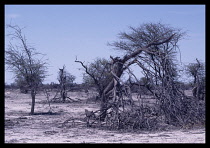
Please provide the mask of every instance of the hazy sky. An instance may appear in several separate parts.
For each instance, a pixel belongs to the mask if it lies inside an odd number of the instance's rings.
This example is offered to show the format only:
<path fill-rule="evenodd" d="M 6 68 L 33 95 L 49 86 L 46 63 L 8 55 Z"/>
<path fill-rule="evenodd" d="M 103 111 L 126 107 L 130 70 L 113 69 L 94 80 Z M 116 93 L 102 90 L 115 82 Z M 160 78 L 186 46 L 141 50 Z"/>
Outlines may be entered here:
<path fill-rule="evenodd" d="M 182 62 L 185 63 L 195 62 L 196 57 L 204 62 L 205 62 L 205 5 L 5 5 L 5 25 L 9 23 L 18 25 L 21 27 L 25 27 L 24 32 L 28 41 L 32 45 L 40 52 L 48 56 L 45 57 L 49 59 L 49 67 L 48 71 L 50 76 L 46 78 L 45 83 L 57 82 L 57 78 L 58 68 L 61 68 L 65 64 L 68 72 L 76 76 L 76 82 L 81 83 L 82 81 L 82 73 L 83 71 L 78 68 L 82 68 L 80 64 L 74 62 L 77 55 L 78 60 L 85 61 L 86 63 L 93 62 L 96 57 L 107 58 L 111 55 L 117 56 L 119 53 L 113 50 L 111 46 L 107 46 L 107 43 L 117 40 L 117 33 L 124 31 L 129 31 L 128 26 L 136 27 L 142 23 L 153 22 L 160 22 L 171 25 L 172 27 L 181 28 L 188 33 L 188 36 L 180 42 L 180 46 Z M 13 75 L 7 71 L 5 71 L 5 82 L 9 83 L 13 82 Z M 7 29 L 5 27 L 5 33 L 7 33 Z M 5 42 L 5 47 L 7 46 L 7 42 Z"/>

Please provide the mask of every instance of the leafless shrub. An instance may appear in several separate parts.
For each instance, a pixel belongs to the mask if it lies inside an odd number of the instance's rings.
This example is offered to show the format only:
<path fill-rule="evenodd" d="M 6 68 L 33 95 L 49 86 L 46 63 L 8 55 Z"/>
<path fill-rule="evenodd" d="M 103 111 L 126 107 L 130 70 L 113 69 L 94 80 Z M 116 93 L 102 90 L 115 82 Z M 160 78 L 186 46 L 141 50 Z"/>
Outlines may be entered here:
<path fill-rule="evenodd" d="M 9 43 L 5 52 L 5 65 L 6 63 L 8 69 L 15 74 L 15 78 L 19 80 L 22 84 L 22 87 L 24 84 L 24 90 L 30 90 L 31 94 L 32 101 L 31 110 L 30 114 L 34 115 L 35 100 L 38 88 L 40 87 L 44 79 L 47 75 L 46 74 L 47 66 L 46 60 L 43 60 L 44 55 L 40 53 L 37 52 L 36 49 L 29 45 L 25 36 L 23 33 L 23 29 L 16 25 L 7 25 L 8 30 L 9 28 L 13 32 L 7 35 L 12 38 L 11 39 Z M 11 41 L 14 40 L 14 42 Z"/>

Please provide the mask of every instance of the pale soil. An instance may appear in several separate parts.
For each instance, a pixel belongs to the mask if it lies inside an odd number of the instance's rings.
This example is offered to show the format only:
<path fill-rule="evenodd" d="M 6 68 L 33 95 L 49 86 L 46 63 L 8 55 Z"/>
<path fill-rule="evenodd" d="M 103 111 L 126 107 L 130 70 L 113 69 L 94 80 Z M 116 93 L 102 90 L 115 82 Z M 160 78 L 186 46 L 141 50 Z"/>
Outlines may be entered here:
<path fill-rule="evenodd" d="M 5 143 L 205 143 L 205 129 L 203 128 L 187 130 L 185 129 L 168 130 L 152 132 L 145 131 L 141 131 L 137 133 L 133 132 L 124 132 L 124 133 L 117 131 L 104 130 L 97 128 L 87 128 L 85 123 L 83 119 L 85 116 L 84 111 L 85 109 L 92 110 L 97 110 L 100 106 L 96 103 L 92 102 L 86 103 L 87 94 L 83 92 L 77 93 L 74 92 L 70 95 L 72 99 L 80 98 L 83 102 L 65 103 L 52 103 L 51 106 L 54 112 L 58 114 L 50 115 L 29 115 L 30 109 L 31 100 L 29 94 L 21 94 L 16 90 L 14 91 L 5 91 Z M 50 109 L 48 105 L 45 101 L 46 101 L 46 97 L 42 94 L 38 94 L 36 99 L 35 112 L 46 112 Z M 73 118 L 76 120 L 70 120 L 66 124 L 62 124 L 67 120 Z"/>

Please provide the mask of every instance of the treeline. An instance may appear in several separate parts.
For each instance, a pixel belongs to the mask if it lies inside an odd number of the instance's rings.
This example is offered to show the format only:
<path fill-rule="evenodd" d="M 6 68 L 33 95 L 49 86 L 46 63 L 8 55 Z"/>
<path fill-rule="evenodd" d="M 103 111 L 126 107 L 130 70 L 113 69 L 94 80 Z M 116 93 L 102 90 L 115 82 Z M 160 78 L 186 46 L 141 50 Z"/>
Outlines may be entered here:
<path fill-rule="evenodd" d="M 68 91 L 88 91 L 89 88 L 94 89 L 94 86 L 88 87 L 86 86 L 88 85 L 83 83 L 81 84 L 74 83 L 68 86 L 67 87 Z M 20 86 L 15 83 L 7 84 L 5 82 L 5 89 L 9 89 L 13 90 L 15 89 L 19 89 L 21 93 L 27 93 L 30 91 L 26 89 L 28 88 L 26 87 Z M 60 89 L 60 84 L 58 83 L 51 82 L 49 85 L 49 83 L 41 85 L 43 86 L 38 90 L 48 89 L 52 91 L 55 90 Z"/>
<path fill-rule="evenodd" d="M 97 90 L 97 86 L 89 82 L 87 82 L 83 81 L 85 82 L 80 84 L 74 83 L 67 85 L 67 90 L 70 91 L 74 92 L 79 91 L 86 91 L 86 92 L 91 89 Z M 14 82 L 10 84 L 5 83 L 5 89 L 12 89 L 10 90 L 19 89 L 20 91 L 20 93 L 27 93 L 30 91 L 26 89 L 28 88 L 26 87 L 25 87 L 16 83 L 17 82 Z M 40 90 L 47 89 L 51 90 L 51 91 L 55 90 L 60 89 L 60 85 L 59 83 L 51 82 L 52 83 L 43 84 Z M 137 84 L 136 86 L 134 82 L 132 83 L 131 84 L 131 89 L 132 93 L 136 93 L 140 91 L 138 90 L 141 89 L 142 94 L 149 95 L 149 91 L 144 87 L 139 88 L 139 87 Z M 180 86 L 183 90 L 192 90 L 194 86 L 193 83 L 194 82 L 183 83 L 185 82 L 178 82 Z M 140 81 L 141 81 L 142 84 L 144 81 L 144 77 L 142 77 Z"/>

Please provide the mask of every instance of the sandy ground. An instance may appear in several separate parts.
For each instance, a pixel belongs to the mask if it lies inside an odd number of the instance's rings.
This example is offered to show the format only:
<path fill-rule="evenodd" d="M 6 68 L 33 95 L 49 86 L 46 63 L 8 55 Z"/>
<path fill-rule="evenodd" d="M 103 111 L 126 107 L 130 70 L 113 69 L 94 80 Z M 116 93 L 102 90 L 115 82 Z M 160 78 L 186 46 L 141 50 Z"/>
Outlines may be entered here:
<path fill-rule="evenodd" d="M 52 103 L 51 106 L 52 110 L 57 113 L 53 115 L 29 115 L 30 109 L 31 100 L 29 94 L 21 94 L 16 90 L 12 91 L 5 91 L 5 143 L 205 143 L 205 129 L 203 128 L 195 129 L 191 130 L 181 129 L 160 131 L 152 132 L 145 131 L 141 131 L 137 133 L 133 132 L 123 132 L 106 130 L 95 128 L 87 128 L 85 123 L 83 119 L 85 116 L 84 111 L 85 109 L 92 110 L 97 110 L 100 106 L 96 103 L 92 102 L 86 103 L 87 94 L 82 92 L 78 93 L 71 93 L 71 98 L 76 99 L 78 98 L 82 100 L 82 102 L 67 103 Z M 42 94 L 38 94 L 36 99 L 35 112 L 39 113 L 42 112 L 46 112 L 49 110 L 49 106 L 46 102 L 46 97 Z M 68 118 L 69 120 L 68 122 L 64 123 Z"/>

